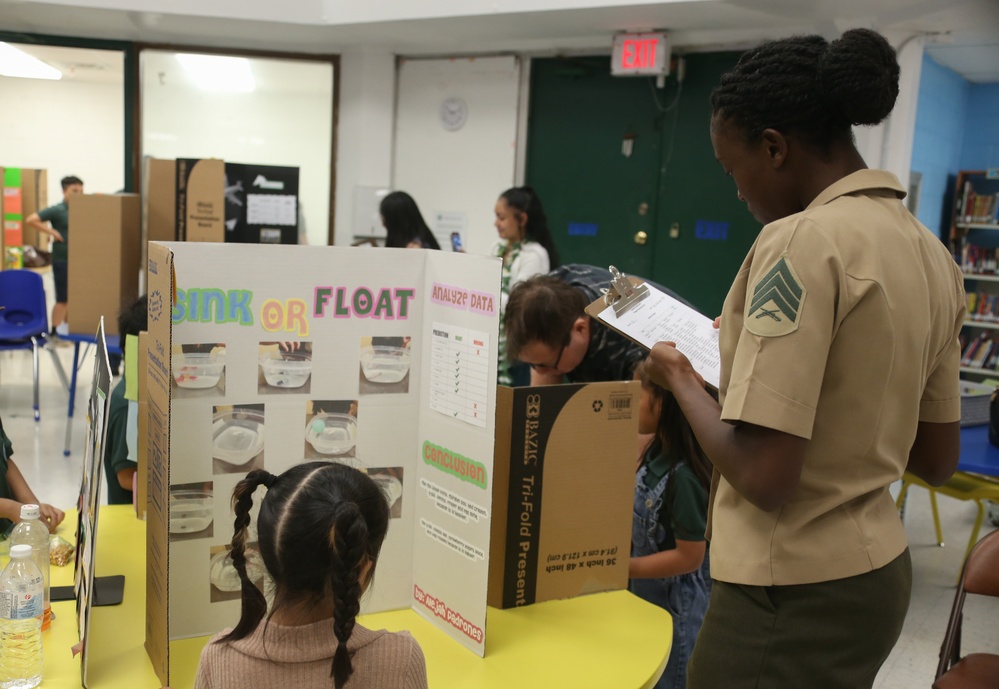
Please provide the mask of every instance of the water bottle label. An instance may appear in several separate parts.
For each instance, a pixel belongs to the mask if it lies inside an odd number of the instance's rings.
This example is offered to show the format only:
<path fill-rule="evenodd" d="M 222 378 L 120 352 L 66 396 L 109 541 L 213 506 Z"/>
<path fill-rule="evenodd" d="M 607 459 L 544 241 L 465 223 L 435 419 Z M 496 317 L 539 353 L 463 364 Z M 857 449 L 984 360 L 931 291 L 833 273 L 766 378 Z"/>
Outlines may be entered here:
<path fill-rule="evenodd" d="M 0 592 L 0 618 L 15 620 L 36 618 L 44 613 L 44 602 L 43 595 L 37 592 L 37 587 L 31 586 L 36 591 L 26 590 L 14 592 Z"/>

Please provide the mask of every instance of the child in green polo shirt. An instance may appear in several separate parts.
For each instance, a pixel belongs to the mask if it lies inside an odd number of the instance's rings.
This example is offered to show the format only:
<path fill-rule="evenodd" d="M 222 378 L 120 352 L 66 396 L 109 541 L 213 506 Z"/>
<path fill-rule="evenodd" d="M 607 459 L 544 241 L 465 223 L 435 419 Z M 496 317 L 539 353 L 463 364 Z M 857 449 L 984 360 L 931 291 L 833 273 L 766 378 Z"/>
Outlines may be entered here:
<path fill-rule="evenodd" d="M 51 532 L 63 521 L 64 512 L 50 505 L 40 503 L 16 465 L 11 458 L 13 454 L 12 444 L 3 430 L 2 420 L 0 420 L 0 534 L 6 537 L 14 523 L 20 521 L 21 504 L 38 504 L 40 508 L 40 519 Z"/>
<path fill-rule="evenodd" d="M 52 312 L 52 330 L 66 321 L 68 294 L 68 198 L 74 194 L 82 194 L 84 189 L 82 180 L 75 176 L 66 176 L 61 181 L 64 197 L 61 202 L 32 214 L 24 222 L 41 233 L 48 235 L 53 239 L 52 250 L 52 268 L 56 294 L 56 302 Z"/>
<path fill-rule="evenodd" d="M 629 566 L 629 590 L 639 597 L 668 611 L 673 619 L 673 638 L 667 667 L 654 689 L 685 689 L 688 662 L 708 605 L 711 584 L 705 535 L 709 486 L 712 468 L 672 393 L 652 383 L 640 363 L 634 377 L 643 384 L 639 412 L 639 433 L 655 435 L 641 458 L 636 478 L 631 555 Z"/>

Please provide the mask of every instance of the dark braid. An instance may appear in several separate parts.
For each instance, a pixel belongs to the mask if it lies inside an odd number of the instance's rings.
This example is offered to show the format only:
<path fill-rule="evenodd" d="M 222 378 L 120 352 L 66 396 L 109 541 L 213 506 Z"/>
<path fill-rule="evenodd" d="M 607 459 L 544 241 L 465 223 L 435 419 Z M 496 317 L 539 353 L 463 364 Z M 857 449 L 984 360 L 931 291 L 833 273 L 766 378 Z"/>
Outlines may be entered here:
<path fill-rule="evenodd" d="M 735 67 L 724 75 L 710 97 L 715 116 L 732 121 L 744 129 L 751 144 L 757 142 L 765 129 L 771 128 L 785 134 L 793 133 L 825 153 L 833 144 L 852 141 L 851 125 L 876 125 L 890 114 L 898 94 L 899 67 L 894 50 L 882 35 L 867 29 L 851 29 L 830 44 L 820 36 L 798 36 L 765 43 L 743 54 Z"/>
<path fill-rule="evenodd" d="M 237 484 L 232 497 L 232 506 L 235 514 L 234 525 L 234 532 L 230 554 L 232 562 L 239 575 L 241 581 L 242 601 L 241 617 L 235 628 L 220 640 L 224 641 L 243 639 L 258 626 L 267 610 L 267 602 L 262 592 L 248 577 L 246 565 L 246 545 L 253 495 L 260 485 L 272 486 L 277 478 L 265 470 L 254 470 Z"/>
<path fill-rule="evenodd" d="M 360 608 L 362 566 L 368 551 L 368 528 L 357 506 L 353 503 L 343 503 L 337 511 L 330 537 L 332 549 L 330 579 L 334 600 L 334 632 L 339 643 L 332 662 L 331 672 L 336 689 L 341 689 L 353 671 L 350 653 L 347 648 Z"/>
<path fill-rule="evenodd" d="M 260 484 L 269 489 L 261 501 L 256 525 L 259 551 L 265 566 L 275 585 L 275 598 L 270 614 L 284 607 L 310 607 L 333 602 L 333 632 L 338 642 L 331 669 L 335 688 L 340 689 L 354 671 L 347 644 L 354 630 L 362 593 L 372 573 L 388 528 L 389 506 L 382 491 L 369 476 L 359 470 L 338 463 L 310 462 L 296 465 L 276 477 L 263 470 L 252 471 L 237 486 L 232 497 L 235 516 L 231 556 L 242 581 L 242 614 L 238 626 L 219 640 L 223 642 L 246 638 L 266 622 L 267 602 L 261 591 L 247 577 L 245 552 L 253 493 Z M 361 572 L 369 562 L 371 567 L 362 579 Z"/>

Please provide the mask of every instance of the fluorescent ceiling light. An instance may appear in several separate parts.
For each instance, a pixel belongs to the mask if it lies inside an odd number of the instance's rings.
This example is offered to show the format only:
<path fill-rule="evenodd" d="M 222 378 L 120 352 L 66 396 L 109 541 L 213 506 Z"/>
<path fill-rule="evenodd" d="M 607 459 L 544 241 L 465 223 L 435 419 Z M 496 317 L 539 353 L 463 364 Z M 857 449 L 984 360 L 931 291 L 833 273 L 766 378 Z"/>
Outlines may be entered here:
<path fill-rule="evenodd" d="M 34 57 L 4 42 L 0 42 L 0 75 L 9 77 L 57 80 L 62 79 L 62 73 L 57 69 Z"/>
<path fill-rule="evenodd" d="M 177 54 L 177 59 L 190 77 L 199 88 L 206 91 L 236 93 L 252 92 L 255 88 L 255 81 L 248 59 L 244 58 L 209 55 L 187 54 Z"/>

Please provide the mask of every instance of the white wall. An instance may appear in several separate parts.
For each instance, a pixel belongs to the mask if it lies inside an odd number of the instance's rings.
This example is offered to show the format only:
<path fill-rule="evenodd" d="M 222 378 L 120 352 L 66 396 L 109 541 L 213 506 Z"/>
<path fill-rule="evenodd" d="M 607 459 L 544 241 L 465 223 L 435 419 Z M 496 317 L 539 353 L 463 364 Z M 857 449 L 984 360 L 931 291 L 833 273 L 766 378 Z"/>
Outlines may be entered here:
<path fill-rule="evenodd" d="M 916 38 L 896 45 L 900 67 L 899 93 L 893 112 L 885 122 L 875 127 L 863 127 L 854 129 L 858 149 L 869 167 L 888 170 L 898 177 L 903 187 L 908 189 L 915 129 L 915 121 L 922 64 L 924 39 Z"/>
<path fill-rule="evenodd" d="M 341 75 L 338 132 L 335 224 L 337 245 L 349 245 L 354 234 L 365 234 L 367 227 L 360 223 L 365 219 L 355 217 L 355 190 L 359 187 L 387 187 L 391 184 L 395 93 L 395 56 L 386 52 L 349 52 L 341 55 Z"/>
<path fill-rule="evenodd" d="M 63 200 L 59 179 L 72 173 L 84 180 L 86 191 L 92 193 L 114 193 L 124 187 L 124 100 L 122 84 L 72 81 L 68 80 L 53 81 L 0 77 L 0 166 L 48 169 L 48 202 L 53 204 Z"/>
<path fill-rule="evenodd" d="M 518 58 L 504 57 L 424 60 L 405 60 L 400 64 L 396 124 L 394 188 L 410 193 L 417 202 L 428 224 L 434 231 L 438 212 L 465 214 L 468 229 L 463 233 L 464 247 L 471 253 L 486 253 L 497 239 L 493 210 L 497 196 L 514 183 L 515 176 L 520 68 Z M 467 122 L 459 131 L 447 131 L 442 125 L 438 112 L 442 103 L 448 97 L 461 97 L 468 105 Z M 448 236 L 437 235 L 443 247 Z"/>
<path fill-rule="evenodd" d="M 257 90 L 251 93 L 217 93 L 202 91 L 188 84 L 174 53 L 146 51 L 142 55 L 142 116 L 143 128 L 142 155 L 160 158 L 219 158 L 231 162 L 290 166 L 300 168 L 299 191 L 309 244 L 328 244 L 332 122 L 333 71 L 330 63 L 250 59 L 257 81 Z"/>

